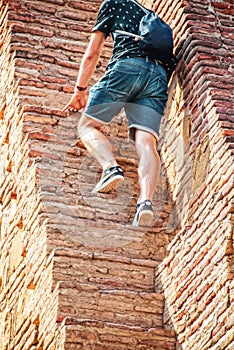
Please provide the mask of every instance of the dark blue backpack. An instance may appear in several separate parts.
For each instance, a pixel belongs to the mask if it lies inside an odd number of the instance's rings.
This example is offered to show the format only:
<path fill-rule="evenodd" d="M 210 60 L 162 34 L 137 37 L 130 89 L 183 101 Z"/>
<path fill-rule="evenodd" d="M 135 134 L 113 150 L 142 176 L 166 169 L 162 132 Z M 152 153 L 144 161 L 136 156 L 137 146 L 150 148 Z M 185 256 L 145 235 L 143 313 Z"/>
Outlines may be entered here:
<path fill-rule="evenodd" d="M 146 14 L 141 19 L 138 31 L 138 35 L 129 32 L 118 30 L 116 30 L 117 33 L 130 36 L 134 38 L 138 42 L 140 46 L 143 50 L 149 57 L 154 58 L 162 62 L 166 70 L 168 78 L 168 80 L 175 69 L 177 64 L 177 60 L 175 55 L 173 53 L 174 44 L 173 43 L 173 34 L 172 30 L 169 25 L 162 20 L 154 11 L 148 10 L 138 3 L 137 3 Z"/>
<path fill-rule="evenodd" d="M 142 48 L 150 57 L 155 58 L 161 61 L 164 65 L 169 79 L 171 75 L 175 69 L 177 64 L 177 59 L 173 52 L 174 45 L 173 42 L 173 34 L 172 30 L 169 25 L 162 20 L 156 13 L 152 12 L 148 12 L 141 20 L 138 33 L 140 37 L 138 40 L 140 40 L 139 44 Z"/>
<path fill-rule="evenodd" d="M 165 53 L 172 53 L 174 45 L 173 44 L 173 37 L 172 30 L 169 25 L 164 22 L 156 13 L 150 12 L 143 16 L 140 22 L 139 29 L 138 33 L 141 38 L 140 40 L 140 44 L 143 49 L 153 53 L 155 50 L 156 55 L 158 51 L 162 51 Z"/>

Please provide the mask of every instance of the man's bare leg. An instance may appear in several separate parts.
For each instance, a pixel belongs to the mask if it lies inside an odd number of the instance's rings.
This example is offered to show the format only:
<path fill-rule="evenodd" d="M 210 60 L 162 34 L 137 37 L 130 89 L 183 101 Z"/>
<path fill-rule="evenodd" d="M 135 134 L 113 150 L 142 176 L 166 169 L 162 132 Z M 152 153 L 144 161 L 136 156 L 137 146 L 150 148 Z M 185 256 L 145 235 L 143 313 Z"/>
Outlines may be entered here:
<path fill-rule="evenodd" d="M 152 203 L 151 204 L 159 180 L 160 172 L 160 158 L 156 149 L 156 141 L 155 137 L 151 134 L 145 131 L 140 130 L 136 130 L 135 139 L 135 144 L 137 153 L 139 157 L 138 174 L 139 177 L 140 193 L 138 201 L 137 211 L 132 225 L 136 226 L 140 225 L 147 226 L 151 226 L 153 218 Z"/>
<path fill-rule="evenodd" d="M 115 189 L 123 182 L 124 178 L 122 169 L 118 166 L 117 162 L 113 153 L 111 144 L 105 136 L 99 129 L 103 124 L 93 119 L 83 115 L 80 120 L 78 127 L 78 131 L 82 141 L 88 151 L 98 162 L 102 166 L 103 172 L 102 176 L 100 180 L 93 191 L 94 192 L 98 192 L 105 193 Z"/>
<path fill-rule="evenodd" d="M 97 160 L 104 170 L 117 165 L 114 154 L 113 155 L 112 147 L 109 141 L 105 136 L 99 129 L 103 124 L 95 120 L 90 118 L 83 114 L 78 125 L 78 131 L 82 141 L 90 154 Z"/>

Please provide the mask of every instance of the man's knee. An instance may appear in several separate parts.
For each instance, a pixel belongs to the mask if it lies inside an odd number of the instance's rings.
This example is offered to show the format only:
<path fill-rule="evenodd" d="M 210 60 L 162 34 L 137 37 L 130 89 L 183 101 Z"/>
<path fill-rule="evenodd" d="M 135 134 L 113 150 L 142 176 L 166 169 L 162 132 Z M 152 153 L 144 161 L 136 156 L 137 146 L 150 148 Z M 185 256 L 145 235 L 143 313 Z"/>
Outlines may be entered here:
<path fill-rule="evenodd" d="M 89 117 L 84 114 L 83 113 L 78 123 L 78 132 L 80 136 L 88 131 L 88 130 L 96 128 L 100 128 L 101 127 L 101 123 Z"/>
<path fill-rule="evenodd" d="M 150 133 L 145 131 L 139 130 L 140 131 L 136 133 L 135 143 L 137 152 L 141 160 L 147 158 L 147 159 L 152 161 L 154 159 L 159 165 L 160 163 L 160 157 L 157 151 L 156 145 L 157 141 L 154 135 Z"/>
<path fill-rule="evenodd" d="M 148 132 L 140 130 L 137 130 L 136 132 L 135 139 L 136 145 L 142 146 L 149 149 L 154 148 L 152 149 L 156 148 L 156 139 L 154 135 Z"/>

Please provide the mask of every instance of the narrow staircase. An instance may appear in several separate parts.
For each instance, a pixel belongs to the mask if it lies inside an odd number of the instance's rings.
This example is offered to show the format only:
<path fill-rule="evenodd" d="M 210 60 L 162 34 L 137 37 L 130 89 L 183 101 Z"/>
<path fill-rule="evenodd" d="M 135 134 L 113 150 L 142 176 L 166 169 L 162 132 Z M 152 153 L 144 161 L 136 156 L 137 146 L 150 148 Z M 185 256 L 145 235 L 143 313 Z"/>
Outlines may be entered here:
<path fill-rule="evenodd" d="M 55 249 L 53 274 L 55 283 L 59 283 L 59 296 L 57 322 L 61 325 L 64 335 L 64 349 L 69 350 L 81 349 L 106 350 L 158 350 L 175 350 L 175 332 L 164 327 L 163 319 L 165 303 L 159 280 L 156 281 L 157 267 L 160 261 L 145 256 L 141 257 L 142 250 L 137 250 L 133 253 L 133 247 L 136 241 L 126 247 L 109 248 L 101 247 L 89 247 L 81 246 L 77 248 L 68 247 Z M 151 232 L 146 234 L 149 243 L 157 233 Z M 138 243 L 146 244 L 147 238 Z"/>
<path fill-rule="evenodd" d="M 139 191 L 137 179 L 137 171 L 135 159 L 130 162 L 122 156 L 118 159 L 123 168 L 126 177 L 125 185 L 119 189 L 117 194 L 99 195 L 92 195 L 91 191 L 99 175 L 99 170 L 91 157 L 84 156 L 82 148 L 78 151 L 71 150 L 64 162 L 64 170 L 63 189 L 55 194 L 44 197 L 53 202 L 53 207 L 48 201 L 47 206 L 47 213 L 50 217 L 49 238 L 54 255 L 53 275 L 54 285 L 59 285 L 57 324 L 61 331 L 63 340 L 58 342 L 63 344 L 60 350 L 175 350 L 176 342 L 175 332 L 164 322 L 165 301 L 161 284 L 157 272 L 158 266 L 167 255 L 167 247 L 174 236 L 174 227 L 170 228 L 169 221 L 172 211 L 172 205 L 167 194 L 166 177 L 162 170 L 160 182 L 154 201 L 155 213 L 155 221 L 153 227 L 149 229 L 131 226 L 131 219 L 134 215 L 137 195 Z M 125 148 L 120 148 L 121 153 L 126 152 Z"/>

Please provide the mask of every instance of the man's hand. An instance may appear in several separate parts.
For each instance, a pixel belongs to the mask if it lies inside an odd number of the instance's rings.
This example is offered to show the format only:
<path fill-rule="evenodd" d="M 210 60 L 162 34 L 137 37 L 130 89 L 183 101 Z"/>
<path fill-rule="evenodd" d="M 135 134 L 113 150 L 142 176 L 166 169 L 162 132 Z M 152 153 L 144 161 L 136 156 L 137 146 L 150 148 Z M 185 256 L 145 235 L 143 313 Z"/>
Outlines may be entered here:
<path fill-rule="evenodd" d="M 87 91 L 76 91 L 72 96 L 69 102 L 64 108 L 62 111 L 63 112 L 68 112 L 66 111 L 72 112 L 76 112 L 84 109 L 87 103 Z"/>

